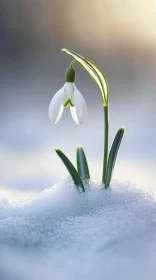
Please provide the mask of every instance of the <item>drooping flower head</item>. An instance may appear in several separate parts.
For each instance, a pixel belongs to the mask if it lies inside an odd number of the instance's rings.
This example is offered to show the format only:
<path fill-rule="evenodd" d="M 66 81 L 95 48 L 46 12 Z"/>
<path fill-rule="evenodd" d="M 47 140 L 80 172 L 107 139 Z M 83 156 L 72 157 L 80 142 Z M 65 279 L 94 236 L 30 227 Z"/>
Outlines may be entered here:
<path fill-rule="evenodd" d="M 75 85 L 75 72 L 74 68 L 71 66 L 67 68 L 66 73 L 66 82 L 62 88 L 54 95 L 51 101 L 49 108 L 49 117 L 52 123 L 56 124 L 60 119 L 63 113 L 64 108 L 70 106 L 70 110 L 72 117 L 76 123 L 81 125 L 85 121 L 87 113 L 87 110 L 86 103 L 82 95 L 78 90 Z"/>

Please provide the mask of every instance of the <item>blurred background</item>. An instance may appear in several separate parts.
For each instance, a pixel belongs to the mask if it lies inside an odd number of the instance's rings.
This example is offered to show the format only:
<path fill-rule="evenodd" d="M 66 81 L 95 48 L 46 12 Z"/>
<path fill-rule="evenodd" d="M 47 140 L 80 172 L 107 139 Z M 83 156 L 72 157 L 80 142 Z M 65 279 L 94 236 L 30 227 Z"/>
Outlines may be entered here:
<path fill-rule="evenodd" d="M 98 89 L 86 72 L 77 65 L 76 70 L 77 75 L 76 84 L 86 101 L 88 109 L 88 117 L 83 126 L 76 125 L 70 115 L 69 108 L 65 110 L 61 121 L 56 125 L 51 124 L 48 117 L 48 108 L 52 97 L 64 84 L 64 73 L 72 58 L 60 50 L 64 47 L 71 49 L 78 53 L 91 59 L 103 70 L 108 81 L 110 90 L 110 145 L 119 127 L 124 125 L 126 129 L 124 138 L 120 149 L 114 174 L 114 178 L 123 181 L 132 181 L 142 186 L 156 189 L 155 169 L 156 165 L 156 128 L 155 124 L 156 114 L 156 0 L 150 0 L 55 0 L 16 0 L 12 1 L 6 0 L 0 0 L 0 127 L 0 186 L 1 194 L 6 191 L 11 193 L 15 197 L 35 194 L 61 180 L 69 174 L 55 152 L 56 147 L 61 148 L 75 164 L 76 159 L 75 155 L 77 145 L 82 144 L 88 158 L 93 180 L 100 180 L 102 172 L 103 146 L 103 110 L 100 95 Z"/>

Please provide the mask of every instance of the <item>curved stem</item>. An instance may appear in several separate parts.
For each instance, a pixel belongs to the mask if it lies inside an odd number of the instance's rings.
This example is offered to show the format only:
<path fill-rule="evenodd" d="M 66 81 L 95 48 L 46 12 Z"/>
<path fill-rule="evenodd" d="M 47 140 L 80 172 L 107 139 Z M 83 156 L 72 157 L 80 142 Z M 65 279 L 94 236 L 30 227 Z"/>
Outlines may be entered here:
<path fill-rule="evenodd" d="M 70 63 L 70 67 L 73 67 L 74 63 L 78 62 L 76 61 L 78 60 L 74 60 Z"/>
<path fill-rule="evenodd" d="M 104 107 L 104 148 L 103 165 L 103 170 L 102 179 L 102 183 L 106 184 L 107 165 L 108 157 L 108 148 L 109 132 L 109 114 L 108 101 L 107 99 L 107 104 L 102 106 Z M 75 59 L 71 62 L 70 67 L 73 67 L 74 63 L 78 63 L 83 69 L 83 67 L 80 62 Z M 89 65 L 90 68 L 93 68 L 91 67 L 93 66 Z M 96 82 L 95 79 L 94 81 Z M 100 80 L 100 77 L 99 78 Z"/>
<path fill-rule="evenodd" d="M 109 110 L 108 105 L 106 106 L 104 106 L 104 134 L 105 132 L 104 137 L 104 151 L 103 166 L 103 170 L 102 181 L 105 185 L 106 184 L 106 180 L 107 168 L 108 152 L 108 148 L 109 128 Z"/>

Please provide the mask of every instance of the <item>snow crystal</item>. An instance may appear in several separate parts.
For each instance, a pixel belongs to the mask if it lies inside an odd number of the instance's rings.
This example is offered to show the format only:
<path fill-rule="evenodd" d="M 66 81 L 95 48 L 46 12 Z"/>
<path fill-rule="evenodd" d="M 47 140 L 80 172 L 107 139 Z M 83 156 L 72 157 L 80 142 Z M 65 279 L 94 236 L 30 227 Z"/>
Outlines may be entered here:
<path fill-rule="evenodd" d="M 151 279 L 155 279 L 156 271 L 155 263 L 156 255 L 156 193 L 145 189 L 140 188 L 131 183 L 122 183 L 114 181 L 110 189 L 104 190 L 100 184 L 89 182 L 86 186 L 86 193 L 80 192 L 72 183 L 70 178 L 67 179 L 51 188 L 44 191 L 34 198 L 20 205 L 1 208 L 0 215 L 0 244 L 1 248 L 0 259 L 0 279 L 5 280 L 35 280 L 66 279 L 70 280 L 87 279 L 91 280 L 96 279 L 102 280 L 106 277 L 109 279 Z"/>

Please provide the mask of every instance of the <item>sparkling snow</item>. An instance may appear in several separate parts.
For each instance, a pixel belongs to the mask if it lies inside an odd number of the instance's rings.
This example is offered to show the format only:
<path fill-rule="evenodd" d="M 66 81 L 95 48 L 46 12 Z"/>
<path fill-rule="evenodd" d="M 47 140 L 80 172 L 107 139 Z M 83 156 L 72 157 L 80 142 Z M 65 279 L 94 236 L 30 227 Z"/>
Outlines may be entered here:
<path fill-rule="evenodd" d="M 155 280 L 156 274 L 156 193 L 146 189 L 140 188 L 131 183 L 122 183 L 114 181 L 109 190 L 104 190 L 101 185 L 91 182 L 86 187 L 86 193 L 81 193 L 72 183 L 70 177 L 65 180 L 44 191 L 34 198 L 28 201 L 16 204 L 11 202 L 8 198 L 0 193 L 0 280 L 58 280 L 62 279 L 67 280 L 72 280 L 117 279 L 121 280 L 130 279 Z"/>

